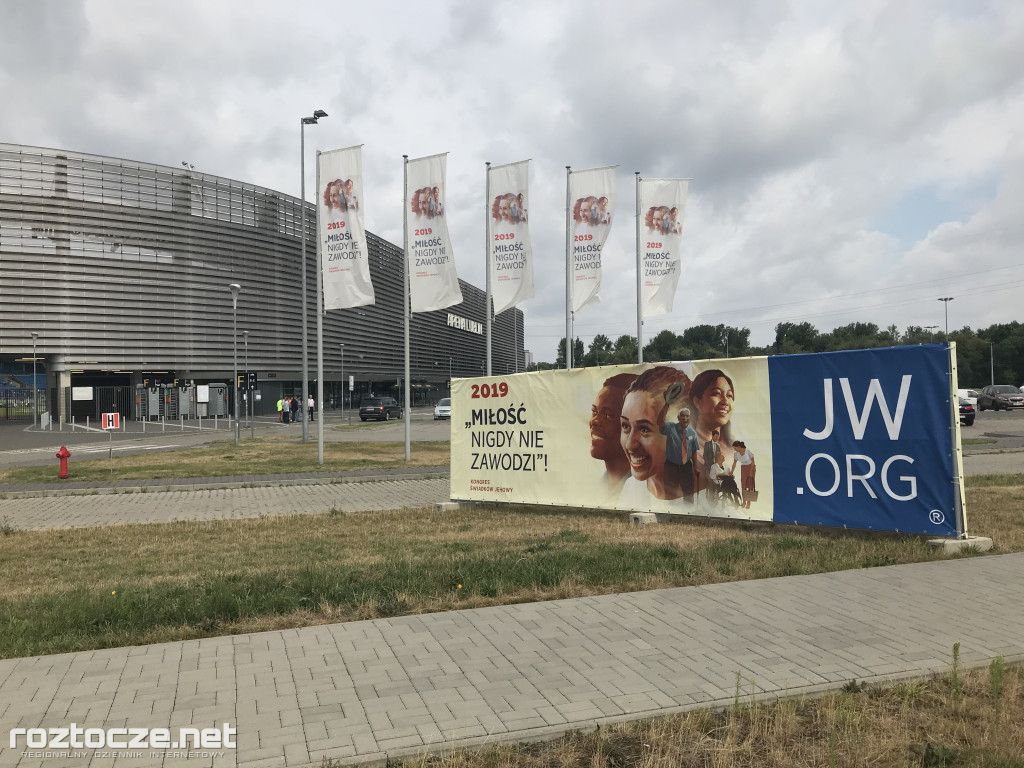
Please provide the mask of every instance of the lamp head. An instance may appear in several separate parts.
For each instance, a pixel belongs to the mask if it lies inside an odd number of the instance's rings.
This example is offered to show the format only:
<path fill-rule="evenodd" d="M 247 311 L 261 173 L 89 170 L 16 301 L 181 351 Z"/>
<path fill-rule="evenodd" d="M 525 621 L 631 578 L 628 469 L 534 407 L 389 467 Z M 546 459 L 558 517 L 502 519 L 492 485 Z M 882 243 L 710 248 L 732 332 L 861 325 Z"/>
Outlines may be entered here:
<path fill-rule="evenodd" d="M 323 118 L 329 116 L 325 111 L 321 109 L 316 109 L 313 114 L 314 118 Z"/>
<path fill-rule="evenodd" d="M 241 289 L 241 285 L 237 283 L 233 283 L 228 286 L 233 296 L 237 297 Z"/>

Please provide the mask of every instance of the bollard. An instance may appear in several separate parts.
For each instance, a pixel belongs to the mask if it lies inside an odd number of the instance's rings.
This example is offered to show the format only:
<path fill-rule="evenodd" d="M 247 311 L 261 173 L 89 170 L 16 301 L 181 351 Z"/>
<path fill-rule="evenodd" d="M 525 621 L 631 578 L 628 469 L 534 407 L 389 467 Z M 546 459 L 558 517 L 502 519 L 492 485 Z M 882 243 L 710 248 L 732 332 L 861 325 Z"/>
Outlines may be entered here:
<path fill-rule="evenodd" d="M 64 446 L 62 446 L 55 456 L 60 460 L 60 470 L 59 479 L 65 479 L 69 477 L 68 466 L 68 459 L 72 453 Z"/>

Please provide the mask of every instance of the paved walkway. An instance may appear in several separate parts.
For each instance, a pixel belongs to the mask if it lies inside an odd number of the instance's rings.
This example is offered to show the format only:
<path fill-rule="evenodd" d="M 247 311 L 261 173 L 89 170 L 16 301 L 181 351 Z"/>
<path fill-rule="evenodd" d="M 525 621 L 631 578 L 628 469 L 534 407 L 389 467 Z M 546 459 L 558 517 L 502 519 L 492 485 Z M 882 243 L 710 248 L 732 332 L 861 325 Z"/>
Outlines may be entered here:
<path fill-rule="evenodd" d="M 254 478 L 243 483 L 231 478 L 207 479 L 213 482 L 189 481 L 179 490 L 159 490 L 175 483 L 141 485 L 133 490 L 123 487 L 114 492 L 98 493 L 94 490 L 64 490 L 59 493 L 27 491 L 25 497 L 0 499 L 0 521 L 22 530 L 64 527 L 83 527 L 191 520 L 210 520 L 278 515 L 324 513 L 333 510 L 348 512 L 413 508 L 435 505 L 450 500 L 447 467 L 435 471 L 381 475 L 350 473 L 328 481 L 296 475 L 291 481 L 273 480 L 266 484 L 249 485 L 260 481 Z"/>
<path fill-rule="evenodd" d="M 413 756 L 432 749 L 534 739 L 605 723 L 732 703 L 739 673 L 745 697 L 754 688 L 764 697 L 817 692 L 855 679 L 868 681 L 948 670 L 954 643 L 959 641 L 964 665 L 982 664 L 999 654 L 1009 661 L 1024 659 L 1024 553 L 472 610 L 148 646 L 0 661 L 0 766 L 224 765 L 250 768 L 306 766 L 327 757 L 357 763 Z M 11 749 L 6 737 L 11 728 L 68 727 L 72 722 L 86 728 L 135 727 L 176 729 L 184 726 L 237 728 L 237 747 L 189 760 L 163 750 L 145 750 L 138 759 L 113 759 L 84 748 L 80 757 L 42 757 L 43 750 Z"/>

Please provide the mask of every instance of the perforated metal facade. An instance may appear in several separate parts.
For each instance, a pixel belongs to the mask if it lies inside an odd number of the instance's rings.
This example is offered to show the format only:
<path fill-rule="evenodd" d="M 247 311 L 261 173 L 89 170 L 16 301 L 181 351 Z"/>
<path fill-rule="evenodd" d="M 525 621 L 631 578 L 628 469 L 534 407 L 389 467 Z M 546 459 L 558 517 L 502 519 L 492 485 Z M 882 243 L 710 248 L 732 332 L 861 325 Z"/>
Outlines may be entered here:
<path fill-rule="evenodd" d="M 0 144 L 0 360 L 31 356 L 33 331 L 38 333 L 37 353 L 50 371 L 70 371 L 82 376 L 124 371 L 135 378 L 147 372 L 168 372 L 197 380 L 229 380 L 232 367 L 232 304 L 229 283 L 241 283 L 237 317 L 240 368 L 243 351 L 242 330 L 248 331 L 248 366 L 264 379 L 301 380 L 301 228 L 306 223 L 307 243 L 309 366 L 315 372 L 315 210 L 312 203 L 246 183 L 177 168 L 55 150 Z M 324 379 L 340 381 L 344 343 L 344 374 L 360 381 L 396 380 L 403 372 L 401 248 L 368 233 L 372 277 L 378 302 L 373 306 L 327 313 L 324 326 Z M 485 356 L 485 336 L 447 324 L 449 313 L 483 324 L 486 294 L 463 281 L 464 302 L 445 311 L 413 315 L 411 332 L 412 380 L 442 381 L 453 376 L 479 376 Z M 522 312 L 512 309 L 495 318 L 493 336 L 493 371 L 500 374 L 524 369 Z"/>

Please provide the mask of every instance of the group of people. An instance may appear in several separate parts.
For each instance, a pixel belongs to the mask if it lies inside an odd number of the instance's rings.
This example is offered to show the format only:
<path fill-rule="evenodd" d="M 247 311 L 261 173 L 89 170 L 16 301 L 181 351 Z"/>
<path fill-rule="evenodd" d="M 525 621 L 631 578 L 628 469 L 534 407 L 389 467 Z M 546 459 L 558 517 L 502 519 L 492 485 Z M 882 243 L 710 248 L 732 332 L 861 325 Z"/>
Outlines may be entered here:
<path fill-rule="evenodd" d="M 659 206 L 649 208 L 645 218 L 645 223 L 649 231 L 656 231 L 662 235 L 677 234 L 681 234 L 682 230 L 682 221 L 679 220 L 679 211 L 677 207 Z"/>
<path fill-rule="evenodd" d="M 432 187 L 425 187 L 417 190 L 412 194 L 411 201 L 411 209 L 413 213 L 420 217 L 432 218 L 439 217 L 444 215 L 444 207 L 441 197 L 439 187 L 436 186 Z"/>
<path fill-rule="evenodd" d="M 605 197 L 588 196 L 577 200 L 573 208 L 573 218 L 577 223 L 592 226 L 611 223 L 611 213 L 608 209 L 609 199 Z"/>
<path fill-rule="evenodd" d="M 527 211 L 523 193 L 509 193 L 495 197 L 491 208 L 492 216 L 497 222 L 512 225 L 527 222 Z"/>
<path fill-rule="evenodd" d="M 276 404 L 279 420 L 283 424 L 298 422 L 300 406 L 300 399 L 294 395 L 290 397 L 284 395 L 278 400 Z M 310 421 L 315 421 L 315 400 L 311 394 L 307 400 L 308 416 Z"/>
<path fill-rule="evenodd" d="M 619 374 L 606 380 L 592 407 L 590 420 L 591 456 L 605 462 L 605 482 L 610 493 L 618 493 L 620 504 L 645 508 L 652 497 L 667 502 L 679 499 L 692 502 L 702 491 L 710 501 L 728 495 L 748 510 L 756 492 L 756 466 L 753 454 L 742 441 L 731 439 L 731 418 L 735 395 L 732 379 L 718 368 L 699 373 L 692 381 L 683 371 L 667 366 L 655 366 L 639 374 Z M 672 407 L 678 407 L 675 421 L 665 419 Z M 733 462 L 728 470 L 724 467 L 731 452 Z M 736 483 L 735 472 L 740 467 L 740 483 Z"/>
<path fill-rule="evenodd" d="M 324 202 L 329 214 L 336 213 L 341 213 L 351 210 L 358 210 L 359 204 L 354 191 L 354 184 L 352 179 L 337 179 L 327 183 L 323 196 Z"/>

